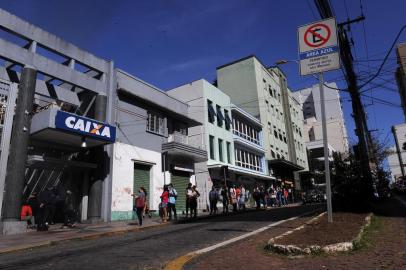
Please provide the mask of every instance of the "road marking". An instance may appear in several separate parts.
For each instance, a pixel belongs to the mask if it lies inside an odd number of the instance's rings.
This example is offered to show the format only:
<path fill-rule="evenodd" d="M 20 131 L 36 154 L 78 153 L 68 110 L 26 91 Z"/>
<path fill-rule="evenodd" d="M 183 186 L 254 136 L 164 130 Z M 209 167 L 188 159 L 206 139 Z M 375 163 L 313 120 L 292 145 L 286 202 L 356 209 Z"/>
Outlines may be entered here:
<path fill-rule="evenodd" d="M 257 234 L 286 222 L 291 221 L 306 215 L 313 214 L 321 209 L 317 209 L 288 219 L 282 220 L 275 222 L 263 227 L 249 233 L 245 234 L 239 236 L 217 244 L 195 251 L 189 253 L 185 255 L 179 257 L 171 261 L 165 266 L 164 270 L 178 270 L 182 269 L 185 264 L 192 259 L 197 256 L 214 250 L 218 248 L 226 246 L 241 240 Z"/>

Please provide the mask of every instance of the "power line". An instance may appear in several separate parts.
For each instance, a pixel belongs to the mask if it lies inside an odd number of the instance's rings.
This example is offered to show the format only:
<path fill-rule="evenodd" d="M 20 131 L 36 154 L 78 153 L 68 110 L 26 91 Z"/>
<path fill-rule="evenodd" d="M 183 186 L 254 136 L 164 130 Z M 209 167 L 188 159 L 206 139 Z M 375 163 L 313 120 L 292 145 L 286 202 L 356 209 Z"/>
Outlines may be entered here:
<path fill-rule="evenodd" d="M 386 55 L 376 74 L 366 82 L 357 88 L 359 89 L 359 90 L 365 86 L 377 77 L 380 73 L 385 63 L 386 63 L 387 59 L 392 51 L 404 29 L 406 29 L 406 25 L 403 25 L 397 35 L 391 46 Z"/>

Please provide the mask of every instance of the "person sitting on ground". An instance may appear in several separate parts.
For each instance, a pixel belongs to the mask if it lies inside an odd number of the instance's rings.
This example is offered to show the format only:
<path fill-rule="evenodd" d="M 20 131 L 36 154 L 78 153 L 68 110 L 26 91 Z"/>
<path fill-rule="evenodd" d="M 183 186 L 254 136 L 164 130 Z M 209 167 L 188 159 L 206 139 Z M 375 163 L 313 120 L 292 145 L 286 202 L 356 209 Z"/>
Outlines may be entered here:
<path fill-rule="evenodd" d="M 23 204 L 20 215 L 22 221 L 27 221 L 27 228 L 32 229 L 36 228 L 35 227 L 35 218 L 34 218 L 31 206 L 27 204 Z"/>

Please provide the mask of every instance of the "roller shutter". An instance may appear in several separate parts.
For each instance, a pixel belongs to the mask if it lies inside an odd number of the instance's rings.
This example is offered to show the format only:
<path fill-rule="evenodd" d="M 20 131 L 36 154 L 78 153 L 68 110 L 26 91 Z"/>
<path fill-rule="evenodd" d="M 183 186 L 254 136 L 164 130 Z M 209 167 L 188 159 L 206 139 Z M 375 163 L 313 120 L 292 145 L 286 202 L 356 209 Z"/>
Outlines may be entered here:
<path fill-rule="evenodd" d="M 150 172 L 151 166 L 138 164 L 134 164 L 134 181 L 133 185 L 134 189 L 134 193 L 137 194 L 140 187 L 144 187 L 146 189 L 147 193 L 147 202 L 150 194 Z"/>
<path fill-rule="evenodd" d="M 190 174 L 185 172 L 173 171 L 171 177 L 171 182 L 176 190 L 178 194 L 176 205 L 177 212 L 181 212 L 185 210 L 186 208 L 186 197 L 185 193 L 186 189 L 187 186 L 190 181 Z"/>

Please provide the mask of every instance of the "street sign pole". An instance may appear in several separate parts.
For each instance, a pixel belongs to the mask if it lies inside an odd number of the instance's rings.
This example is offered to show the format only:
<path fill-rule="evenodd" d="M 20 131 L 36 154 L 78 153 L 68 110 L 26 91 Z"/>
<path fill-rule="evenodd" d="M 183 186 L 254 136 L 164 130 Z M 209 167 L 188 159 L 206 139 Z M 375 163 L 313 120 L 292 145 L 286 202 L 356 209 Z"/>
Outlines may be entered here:
<path fill-rule="evenodd" d="M 324 84 L 323 72 L 339 69 L 340 67 L 339 50 L 335 18 L 330 18 L 298 27 L 299 58 L 300 60 L 300 73 L 302 76 L 318 73 L 320 96 L 322 122 L 323 140 L 325 167 L 326 192 L 327 202 L 328 222 L 332 222 L 332 205 L 329 160 L 329 153 L 327 133 L 327 127 L 325 107 Z"/>
<path fill-rule="evenodd" d="M 327 134 L 327 126 L 325 108 L 324 86 L 324 81 L 323 74 L 322 72 L 318 74 L 319 82 L 320 100 L 321 104 L 322 124 L 323 141 L 324 151 L 324 159 L 326 187 L 327 206 L 328 222 L 332 222 L 332 209 L 331 190 L 330 175 L 329 152 Z"/>

